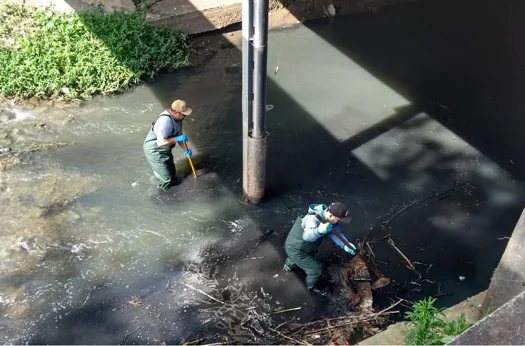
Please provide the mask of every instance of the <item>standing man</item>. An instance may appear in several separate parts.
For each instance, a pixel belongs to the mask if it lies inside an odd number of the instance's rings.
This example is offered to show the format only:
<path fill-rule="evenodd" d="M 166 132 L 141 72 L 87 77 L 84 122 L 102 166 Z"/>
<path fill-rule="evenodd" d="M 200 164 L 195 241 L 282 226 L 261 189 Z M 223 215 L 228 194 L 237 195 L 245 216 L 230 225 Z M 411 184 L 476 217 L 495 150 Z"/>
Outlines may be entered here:
<path fill-rule="evenodd" d="M 348 210 L 346 206 L 339 202 L 334 202 L 328 206 L 323 204 L 311 204 L 305 217 L 298 217 L 295 222 L 285 242 L 285 250 L 288 257 L 283 268 L 284 271 L 291 271 L 297 266 L 306 272 L 306 285 L 308 289 L 316 293 L 324 293 L 315 287 L 322 273 L 322 264 L 314 257 L 317 251 L 319 246 L 326 235 L 330 234 L 331 239 L 346 252 L 354 256 L 356 247 L 351 243 L 352 249 L 343 244 L 332 232 L 332 228 L 338 230 L 340 222 L 348 222 L 352 219 L 348 215 Z M 341 234 L 344 239 L 346 240 L 345 236 Z"/>
<path fill-rule="evenodd" d="M 150 165 L 156 178 L 159 182 L 158 187 L 164 191 L 177 184 L 176 170 L 173 157 L 172 150 L 178 142 L 183 149 L 184 153 L 188 158 L 192 156 L 191 150 L 183 148 L 180 142 L 187 142 L 188 138 L 182 134 L 182 122 L 184 118 L 192 113 L 192 109 L 187 106 L 185 101 L 177 100 L 171 104 L 171 107 L 159 115 L 156 121 L 152 123 L 152 126 L 147 135 L 144 142 L 143 147 L 146 158 Z"/>

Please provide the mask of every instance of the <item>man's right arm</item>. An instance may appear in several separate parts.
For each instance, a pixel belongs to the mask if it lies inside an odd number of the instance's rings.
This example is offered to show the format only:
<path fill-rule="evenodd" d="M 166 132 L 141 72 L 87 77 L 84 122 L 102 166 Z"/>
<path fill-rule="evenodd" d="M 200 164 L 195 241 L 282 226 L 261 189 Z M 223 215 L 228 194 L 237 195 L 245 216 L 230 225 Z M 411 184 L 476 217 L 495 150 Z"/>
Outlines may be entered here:
<path fill-rule="evenodd" d="M 175 137 L 169 137 L 173 130 L 173 126 L 169 117 L 165 116 L 160 116 L 156 122 L 153 129 L 157 137 L 157 146 L 170 146 L 176 144 L 176 140 Z"/>
<path fill-rule="evenodd" d="M 325 235 L 331 230 L 331 226 L 328 222 L 324 224 L 319 221 L 315 215 L 306 215 L 304 223 L 303 241 L 314 242 Z"/>

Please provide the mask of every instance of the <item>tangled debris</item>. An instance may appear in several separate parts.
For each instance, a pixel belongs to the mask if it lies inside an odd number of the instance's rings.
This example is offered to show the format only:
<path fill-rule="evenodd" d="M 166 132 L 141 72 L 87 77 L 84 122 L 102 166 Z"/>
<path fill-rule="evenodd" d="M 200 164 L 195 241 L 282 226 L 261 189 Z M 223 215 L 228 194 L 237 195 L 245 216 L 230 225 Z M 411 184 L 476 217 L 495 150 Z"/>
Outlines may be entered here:
<path fill-rule="evenodd" d="M 349 340 L 368 331 L 377 331 L 387 323 L 389 316 L 400 313 L 395 308 L 400 301 L 381 311 L 375 312 L 372 306 L 373 302 L 372 291 L 370 285 L 370 275 L 365 263 L 360 258 L 354 258 L 340 266 L 331 266 L 328 270 L 332 280 L 337 290 L 333 292 L 334 299 L 338 300 L 338 304 L 345 304 L 349 307 L 342 316 L 325 318 L 307 323 L 301 323 L 293 318 L 276 326 L 270 318 L 272 315 L 284 313 L 301 309 L 301 307 L 291 308 L 282 307 L 276 311 L 267 303 L 268 295 L 261 287 L 261 291 L 264 301 L 244 295 L 247 293 L 239 292 L 234 294 L 226 301 L 219 299 L 204 291 L 188 284 L 184 286 L 220 305 L 201 310 L 215 320 L 220 319 L 224 322 L 228 320 L 228 310 L 234 312 L 238 320 L 228 328 L 228 336 L 221 342 L 214 344 L 228 344 L 240 342 L 244 343 L 263 340 L 267 343 L 278 344 L 347 344 Z M 207 340 L 214 340 L 214 337 L 189 340 L 181 344 L 192 345 L 209 344 Z M 241 339 L 239 334 L 234 332 L 237 327 L 252 334 L 250 339 Z"/>
<path fill-rule="evenodd" d="M 342 316 L 322 319 L 304 324 L 288 323 L 286 331 L 278 331 L 277 328 L 273 329 L 280 337 L 296 344 L 346 344 L 355 335 L 360 335 L 367 330 L 377 330 L 387 322 L 388 316 L 400 312 L 392 310 L 399 302 L 379 312 L 375 312 L 373 308 L 373 297 L 370 283 L 371 279 L 367 266 L 360 258 L 356 257 L 339 266 L 333 266 L 328 269 L 333 285 L 336 289 L 334 296 L 338 305 L 348 304 L 349 310 Z"/>
<path fill-rule="evenodd" d="M 353 334 L 362 333 L 366 330 L 378 330 L 378 326 L 384 325 L 388 319 L 388 315 L 396 314 L 400 312 L 392 309 L 401 302 L 401 300 L 380 312 L 361 312 L 357 311 L 349 313 L 345 316 L 323 319 L 303 324 L 292 324 L 286 332 L 280 332 L 275 329 L 272 330 L 278 333 L 281 337 L 296 344 L 303 344 L 308 345 L 312 343 L 319 344 L 348 344 L 348 340 Z"/>

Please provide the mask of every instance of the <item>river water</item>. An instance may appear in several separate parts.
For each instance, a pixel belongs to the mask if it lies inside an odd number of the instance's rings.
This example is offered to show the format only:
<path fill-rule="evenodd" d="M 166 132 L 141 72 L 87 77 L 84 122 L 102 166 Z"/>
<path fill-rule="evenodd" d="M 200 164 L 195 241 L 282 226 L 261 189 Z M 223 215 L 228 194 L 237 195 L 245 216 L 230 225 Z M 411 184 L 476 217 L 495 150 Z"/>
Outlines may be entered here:
<path fill-rule="evenodd" d="M 473 90 L 466 101 L 453 92 L 432 97 L 433 88 L 416 91 L 431 63 L 440 63 L 435 57 L 418 66 L 413 57 L 402 62 L 400 50 L 426 42 L 426 50 L 445 44 L 447 37 L 428 43 L 425 29 L 411 35 L 436 5 L 411 5 L 406 12 L 395 8 L 376 15 L 362 15 L 321 22 L 270 33 L 268 103 L 273 106 L 266 119 L 269 132 L 267 198 L 260 206 L 246 205 L 241 198 L 241 82 L 240 51 L 233 45 L 212 54 L 200 65 L 177 72 L 118 96 L 96 98 L 79 107 L 39 106 L 26 109 L 7 104 L 2 110 L 10 119 L 0 125 L 8 134 L 14 148 L 55 140 L 69 144 L 64 147 L 21 155 L 21 164 L 0 173 L 1 221 L 0 336 L 3 343 L 152 343 L 177 343 L 198 338 L 213 342 L 271 343 L 268 328 L 293 318 L 303 321 L 337 312 L 340 307 L 331 299 L 308 295 L 300 274 L 282 272 L 284 239 L 296 216 L 305 212 L 309 204 L 340 200 L 348 205 L 354 221 L 343 229 L 352 242 L 368 240 L 378 264 L 394 283 L 378 292 L 378 304 L 385 305 L 399 297 L 414 300 L 441 293 L 440 306 L 450 306 L 486 288 L 525 201 L 524 177 L 511 168 L 522 161 L 498 148 L 508 144 L 505 140 L 489 142 L 492 151 L 485 155 L 481 139 L 475 146 L 462 138 L 476 138 L 461 119 L 478 94 Z M 175 98 L 186 99 L 195 112 L 183 123 L 200 177 L 193 179 L 186 159 L 176 147 L 176 164 L 183 183 L 164 194 L 158 193 L 141 146 L 151 122 Z M 318 255 L 325 265 L 342 263 L 346 256 L 327 239 Z M 398 252 L 383 239 L 390 234 L 397 248 L 411 260 L 428 281 L 420 281 Z M 394 70 L 414 74 L 400 79 Z M 394 24 L 399 18 L 406 20 L 402 29 Z M 301 309 L 275 315 L 278 309 Z"/>

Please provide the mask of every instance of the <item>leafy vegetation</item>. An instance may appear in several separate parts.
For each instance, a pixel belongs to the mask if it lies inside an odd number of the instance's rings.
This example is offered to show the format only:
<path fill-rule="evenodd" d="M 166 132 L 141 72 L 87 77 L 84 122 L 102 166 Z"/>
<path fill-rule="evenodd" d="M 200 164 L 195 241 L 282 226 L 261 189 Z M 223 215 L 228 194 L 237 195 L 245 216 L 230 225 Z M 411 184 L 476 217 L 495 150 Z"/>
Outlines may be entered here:
<path fill-rule="evenodd" d="M 184 33 L 168 28 L 157 28 L 146 21 L 143 13 L 139 11 L 135 13 L 119 12 L 105 13 L 99 8 L 76 14 L 61 14 L 14 5 L 0 5 L 0 95 L 7 96 L 74 99 L 79 98 L 86 98 L 94 94 L 106 94 L 127 89 L 136 84 L 155 77 L 160 72 L 185 66 L 188 60 L 188 36 Z"/>
<path fill-rule="evenodd" d="M 406 316 L 412 327 L 405 333 L 405 344 L 410 345 L 442 345 L 447 343 L 473 325 L 476 322 L 467 322 L 464 313 L 457 320 L 449 321 L 445 321 L 443 313 L 443 309 L 439 309 L 434 306 L 436 299 L 429 297 L 418 302 L 412 307 L 412 311 L 407 312 Z"/>

